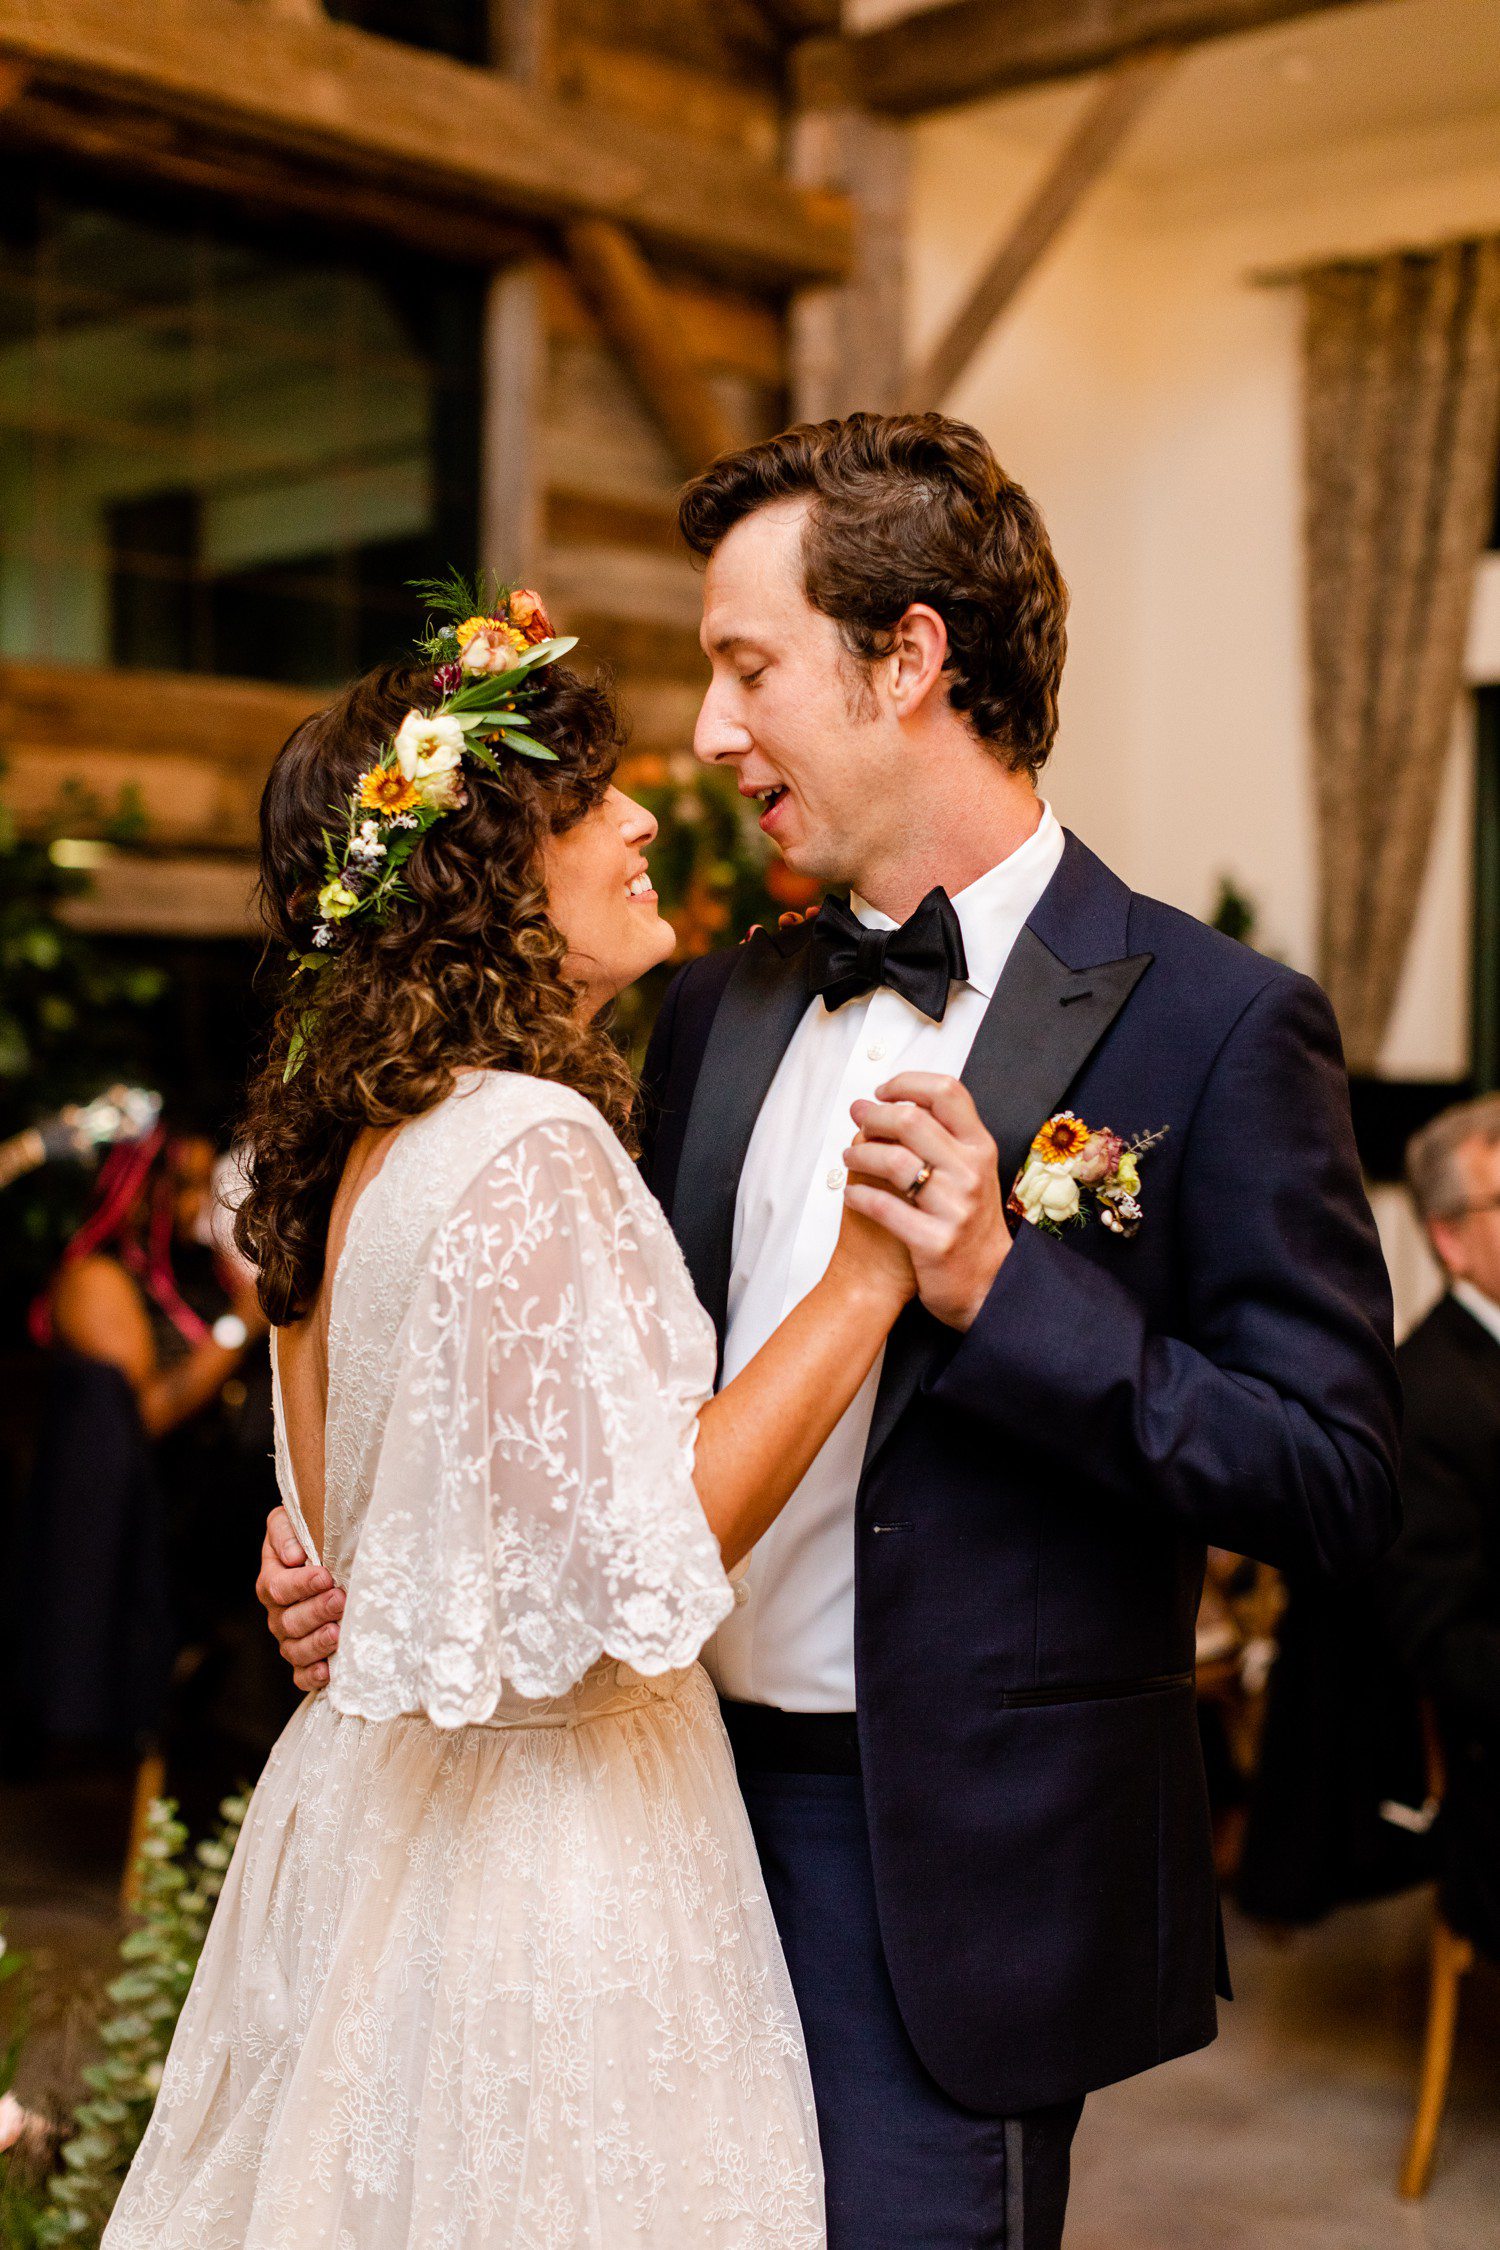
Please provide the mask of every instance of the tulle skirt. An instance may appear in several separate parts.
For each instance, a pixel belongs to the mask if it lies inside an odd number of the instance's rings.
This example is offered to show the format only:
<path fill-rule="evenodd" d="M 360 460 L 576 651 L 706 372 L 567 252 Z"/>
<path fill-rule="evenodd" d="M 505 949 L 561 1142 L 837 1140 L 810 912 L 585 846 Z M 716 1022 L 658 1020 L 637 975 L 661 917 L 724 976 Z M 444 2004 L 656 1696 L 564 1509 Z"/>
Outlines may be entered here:
<path fill-rule="evenodd" d="M 415 1717 L 370 1724 L 311 1697 L 282 1735 L 257 1789 L 171 2051 L 151 2124 L 104 2239 L 108 2250 L 729 2250 L 822 2250 L 822 2189 L 811 2095 L 796 2013 L 713 1691 L 700 1668 L 651 1682 L 605 1662 L 569 1698 L 451 1733 Z"/>

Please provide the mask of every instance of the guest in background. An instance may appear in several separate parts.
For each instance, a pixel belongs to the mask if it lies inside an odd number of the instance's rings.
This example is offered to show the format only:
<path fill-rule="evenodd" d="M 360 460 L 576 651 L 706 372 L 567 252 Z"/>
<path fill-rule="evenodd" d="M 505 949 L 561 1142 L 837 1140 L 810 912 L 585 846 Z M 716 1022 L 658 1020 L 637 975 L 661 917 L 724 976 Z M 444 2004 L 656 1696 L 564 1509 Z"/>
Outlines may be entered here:
<path fill-rule="evenodd" d="M 147 1139 L 114 1151 L 101 1168 L 93 1210 L 65 1251 L 57 1276 L 32 1315 L 36 1340 L 120 1369 L 131 1389 L 145 1436 L 164 1439 L 222 1401 L 224 1385 L 235 1376 L 250 1344 L 269 1333 L 255 1295 L 254 1278 L 225 1237 L 216 1241 L 213 1218 L 216 1151 L 211 1138 L 193 1132 L 171 1139 L 161 1125 Z"/>
<path fill-rule="evenodd" d="M 192 1695 L 181 1697 L 174 1733 L 201 1747 L 205 1727 L 254 1739 L 227 1744 L 206 1792 L 250 1771 L 286 1716 L 284 1692 L 265 1666 L 243 1597 L 245 1553 L 253 1553 L 266 1503 L 271 1443 L 266 1328 L 250 1275 L 215 1216 L 215 1143 L 205 1132 L 159 1127 L 141 1142 L 115 1149 L 101 1166 L 91 1209 L 32 1314 L 32 1333 L 48 1354 L 48 1386 L 36 1465 L 21 1507 L 6 1707 L 7 1735 L 33 1757 L 53 1746 L 136 1747 L 165 1728 L 172 1671 L 194 1671 Z M 248 1661 L 254 1669 L 226 1696 L 227 1679 Z"/>
<path fill-rule="evenodd" d="M 1407 1402 L 1403 1489 L 1405 1528 L 1384 1569 L 1388 1613 L 1396 1641 L 1419 1686 L 1432 1702 L 1447 1766 L 1447 1786 L 1438 1833 L 1445 1913 L 1451 1925 L 1492 1954 L 1500 1950 L 1500 1095 L 1449 1108 L 1414 1137 L 1407 1151 L 1409 1183 L 1429 1240 L 1448 1277 L 1447 1293 L 1403 1345 L 1399 1357 Z"/>

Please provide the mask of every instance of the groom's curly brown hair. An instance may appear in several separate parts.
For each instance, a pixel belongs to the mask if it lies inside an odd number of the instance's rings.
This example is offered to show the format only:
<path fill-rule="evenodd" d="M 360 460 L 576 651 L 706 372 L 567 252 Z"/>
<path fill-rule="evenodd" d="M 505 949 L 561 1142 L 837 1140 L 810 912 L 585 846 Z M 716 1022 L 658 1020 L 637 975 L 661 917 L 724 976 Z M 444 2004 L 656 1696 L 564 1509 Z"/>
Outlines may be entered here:
<path fill-rule="evenodd" d="M 706 559 L 736 523 L 768 502 L 807 494 L 812 500 L 802 544 L 808 601 L 839 624 L 850 652 L 868 662 L 889 652 L 891 630 L 913 602 L 927 603 L 943 617 L 949 637 L 947 680 L 950 703 L 1014 770 L 1038 772 L 1056 734 L 1058 690 L 1066 651 L 1067 592 L 1037 506 L 1001 467 L 986 439 L 971 425 L 940 415 L 861 414 L 797 427 L 719 458 L 684 488 L 678 522 L 688 547 Z"/>

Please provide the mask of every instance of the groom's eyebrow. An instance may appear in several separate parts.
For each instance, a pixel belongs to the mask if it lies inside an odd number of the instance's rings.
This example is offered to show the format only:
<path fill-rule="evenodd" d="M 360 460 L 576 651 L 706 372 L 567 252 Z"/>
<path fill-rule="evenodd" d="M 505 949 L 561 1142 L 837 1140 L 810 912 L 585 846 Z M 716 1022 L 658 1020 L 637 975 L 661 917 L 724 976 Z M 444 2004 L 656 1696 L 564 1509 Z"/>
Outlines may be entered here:
<path fill-rule="evenodd" d="M 729 633 L 713 637 L 708 644 L 708 654 L 729 656 L 740 650 L 750 649 L 761 655 L 768 653 L 765 645 L 743 634 Z"/>

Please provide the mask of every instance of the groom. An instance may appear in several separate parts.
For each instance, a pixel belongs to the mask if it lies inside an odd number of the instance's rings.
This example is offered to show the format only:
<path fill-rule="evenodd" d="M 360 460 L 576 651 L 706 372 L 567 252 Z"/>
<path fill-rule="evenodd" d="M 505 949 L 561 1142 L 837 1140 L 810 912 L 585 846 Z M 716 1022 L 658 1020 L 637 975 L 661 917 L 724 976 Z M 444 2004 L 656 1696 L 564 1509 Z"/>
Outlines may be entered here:
<path fill-rule="evenodd" d="M 1058 824 L 1034 787 L 1055 732 L 1066 597 L 1039 515 L 972 428 L 940 417 L 858 417 L 792 431 L 717 462 L 684 493 L 681 527 L 706 565 L 703 640 L 713 668 L 694 747 L 764 805 L 760 823 L 794 869 L 849 897 L 799 927 L 692 964 L 669 991 L 647 1060 L 648 1178 L 669 1212 L 733 1375 L 823 1270 L 846 1196 L 908 1243 L 921 1288 L 878 1367 L 748 1566 L 748 1594 L 709 1652 L 808 2040 L 827 2173 L 830 2250 L 1054 2250 L 1062 2235 L 1071 2140 L 1086 2092 L 1210 2041 L 1224 1972 L 1191 1670 L 1205 1545 L 1330 1572 L 1372 1561 L 1394 1536 L 1397 1407 L 1383 1266 L 1357 1171 L 1337 1036 L 1326 1000 L 1308 980 L 1131 891 Z M 1094 1132 L 1160 1136 L 1055 1238 L 1006 1205 L 1036 1135 L 1066 1110 Z M 261 1586 L 286 1653 L 308 1673 L 336 1640 L 339 1598 L 295 1560 L 274 1517 Z M 1063 1219 L 1076 1190 L 1062 1165 L 1036 1172 Z"/>

